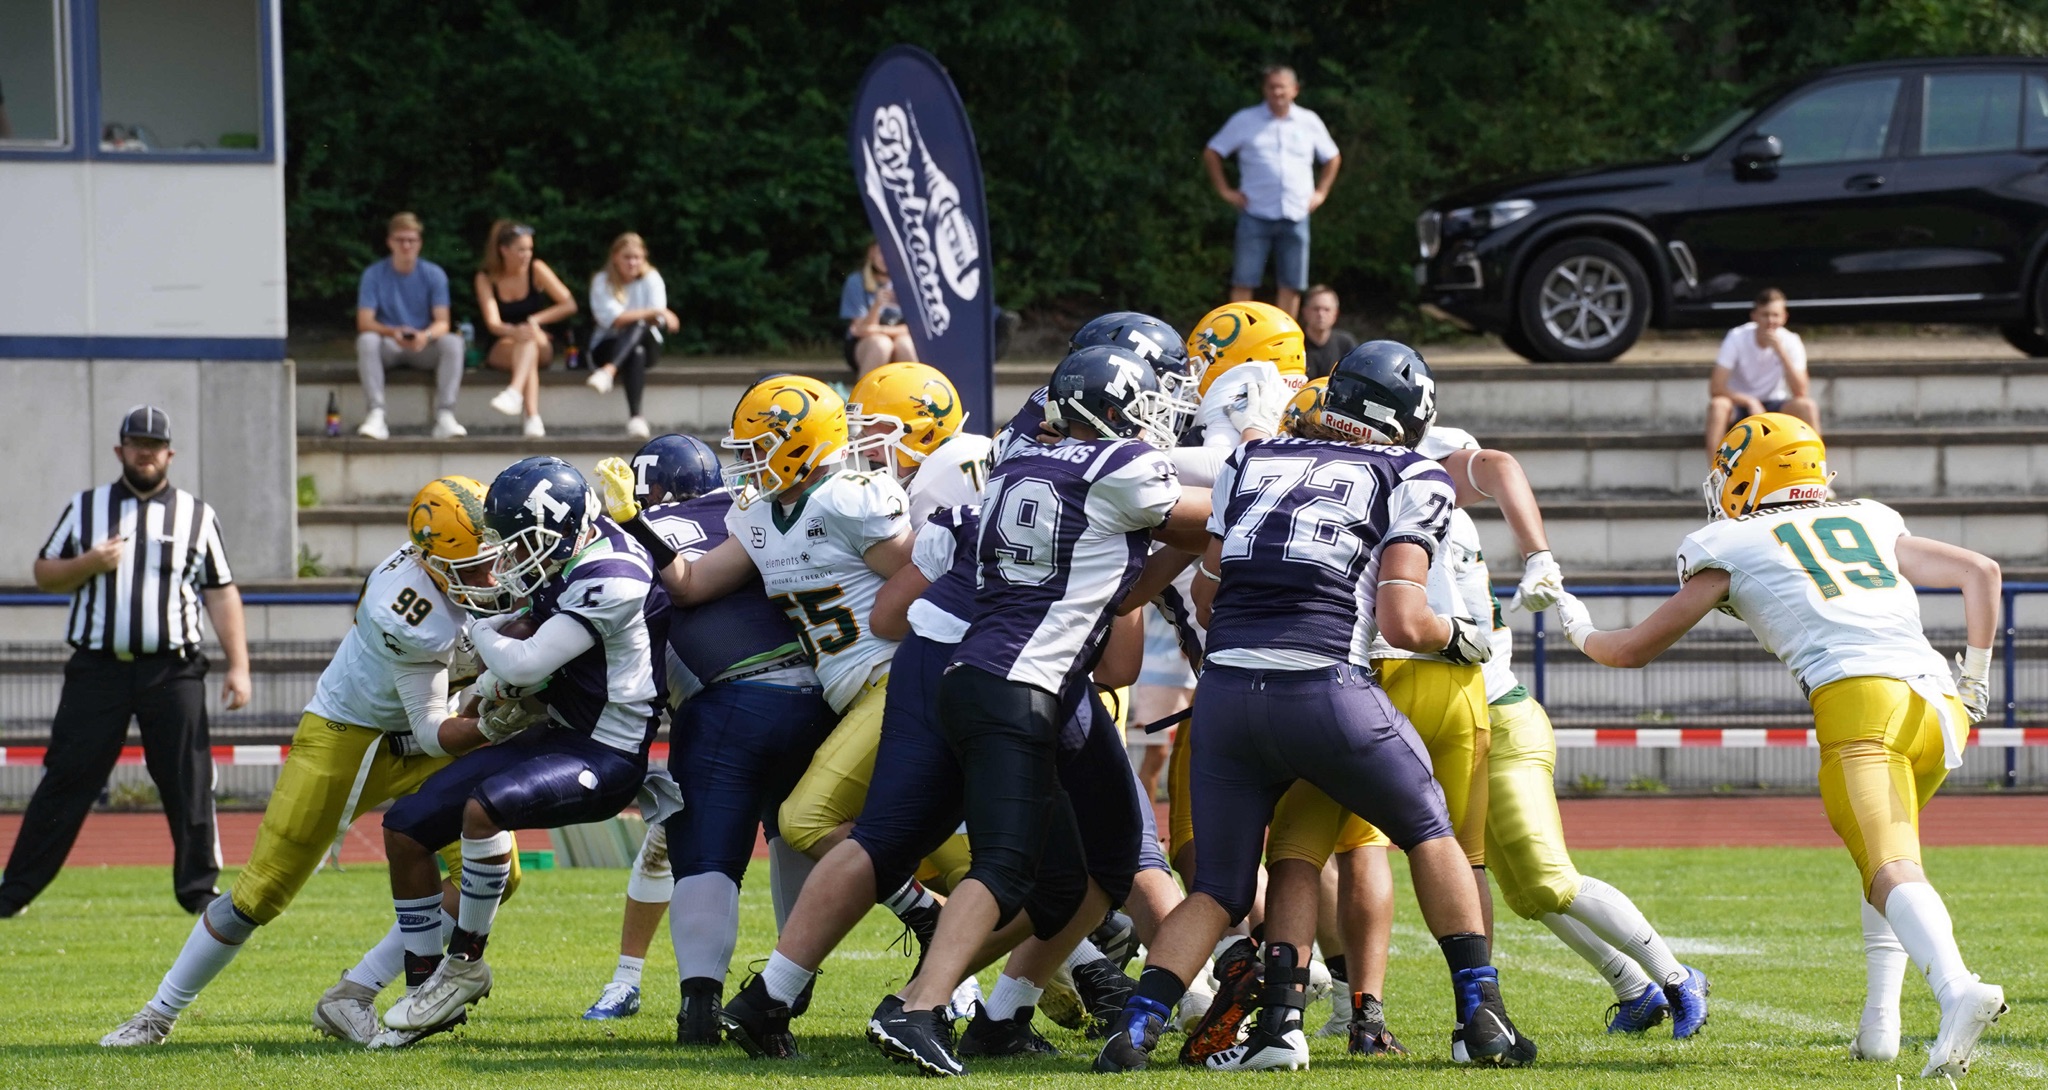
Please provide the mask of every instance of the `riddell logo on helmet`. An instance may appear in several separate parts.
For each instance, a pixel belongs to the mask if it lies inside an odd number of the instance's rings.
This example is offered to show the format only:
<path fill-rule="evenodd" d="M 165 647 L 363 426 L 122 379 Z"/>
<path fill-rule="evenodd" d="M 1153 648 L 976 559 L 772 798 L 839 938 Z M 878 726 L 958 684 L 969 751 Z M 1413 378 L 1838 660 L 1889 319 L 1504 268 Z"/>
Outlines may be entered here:
<path fill-rule="evenodd" d="M 1826 499 L 1828 488 L 1824 485 L 1799 485 L 1787 488 L 1787 497 L 1793 501 L 1818 501 Z"/>

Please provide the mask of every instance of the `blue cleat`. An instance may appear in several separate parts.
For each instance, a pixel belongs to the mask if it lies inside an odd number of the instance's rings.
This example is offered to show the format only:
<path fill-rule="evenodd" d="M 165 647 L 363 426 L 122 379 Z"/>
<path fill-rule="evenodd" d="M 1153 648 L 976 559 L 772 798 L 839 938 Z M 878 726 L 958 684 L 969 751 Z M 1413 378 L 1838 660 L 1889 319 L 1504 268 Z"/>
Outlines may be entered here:
<path fill-rule="evenodd" d="M 1695 967 L 1683 966 L 1688 973 L 1685 979 L 1676 984 L 1664 986 L 1664 993 L 1670 1004 L 1674 1039 L 1686 1039 L 1698 1033 L 1707 1024 L 1710 983 L 1703 973 Z"/>
<path fill-rule="evenodd" d="M 1648 987 L 1636 998 L 1625 1002 L 1619 1002 L 1608 1009 L 1611 1019 L 1607 1027 L 1608 1033 L 1642 1033 L 1662 1023 L 1671 1011 L 1671 1004 L 1662 988 L 1653 985 Z"/>
<path fill-rule="evenodd" d="M 608 1020 L 630 1017 L 638 1014 L 640 1010 L 640 989 L 636 986 L 624 984 L 614 981 L 605 986 L 599 998 L 582 1015 L 583 1020 Z"/>

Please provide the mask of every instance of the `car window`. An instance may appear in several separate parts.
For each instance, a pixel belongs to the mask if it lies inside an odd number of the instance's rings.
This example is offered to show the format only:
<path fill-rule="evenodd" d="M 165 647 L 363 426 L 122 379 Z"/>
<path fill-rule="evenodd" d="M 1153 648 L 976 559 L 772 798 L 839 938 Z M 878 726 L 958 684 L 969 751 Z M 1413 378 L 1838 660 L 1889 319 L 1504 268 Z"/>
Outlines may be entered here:
<path fill-rule="evenodd" d="M 1780 166 L 1867 160 L 1883 156 L 1900 81 L 1897 76 L 1834 84 L 1809 92 L 1778 111 L 1758 131 L 1777 136 L 1784 146 Z"/>
<path fill-rule="evenodd" d="M 1938 73 L 1925 77 L 1920 148 L 1922 155 L 1933 155 L 2012 150 L 2019 146 L 2022 79 L 2020 72 Z"/>
<path fill-rule="evenodd" d="M 2048 78 L 2038 75 L 2027 75 L 2025 83 L 2025 92 L 2022 104 L 2023 147 L 2029 150 L 2048 149 Z"/>

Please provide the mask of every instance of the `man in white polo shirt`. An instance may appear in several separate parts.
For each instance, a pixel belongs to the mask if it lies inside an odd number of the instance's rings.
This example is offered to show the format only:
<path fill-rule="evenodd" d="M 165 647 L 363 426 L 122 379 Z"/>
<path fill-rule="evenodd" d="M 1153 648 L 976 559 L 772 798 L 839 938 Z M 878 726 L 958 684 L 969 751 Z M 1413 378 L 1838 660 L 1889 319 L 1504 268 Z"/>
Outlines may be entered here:
<path fill-rule="evenodd" d="M 1707 428 L 1708 456 L 1713 459 L 1724 435 L 1736 420 L 1765 412 L 1784 412 L 1819 428 L 1817 403 L 1810 395 L 1806 353 L 1800 336 L 1786 328 L 1788 311 L 1785 293 L 1774 287 L 1760 292 L 1751 311 L 1751 321 L 1733 329 L 1724 337 L 1711 378 Z"/>
<path fill-rule="evenodd" d="M 1308 284 L 1309 215 L 1324 202 L 1339 170 L 1340 153 L 1318 115 L 1294 103 L 1300 86 L 1292 68 L 1274 65 L 1263 71 L 1263 104 L 1237 111 L 1207 144 L 1202 158 L 1217 194 L 1239 211 L 1230 297 L 1234 301 L 1248 300 L 1261 282 L 1269 253 L 1274 259 L 1278 307 L 1297 316 L 1302 294 Z M 1233 154 L 1238 158 L 1240 188 L 1232 188 L 1224 173 L 1222 159 Z"/>

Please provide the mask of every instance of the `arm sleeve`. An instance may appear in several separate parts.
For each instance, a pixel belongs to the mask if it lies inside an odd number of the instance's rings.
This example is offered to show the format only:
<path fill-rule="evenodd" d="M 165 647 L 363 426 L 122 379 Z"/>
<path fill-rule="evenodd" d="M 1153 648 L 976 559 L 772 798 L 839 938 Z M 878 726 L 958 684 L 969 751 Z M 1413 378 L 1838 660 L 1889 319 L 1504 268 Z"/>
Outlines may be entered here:
<path fill-rule="evenodd" d="M 1088 518 L 1112 532 L 1128 532 L 1152 529 L 1164 523 L 1182 493 L 1181 485 L 1172 461 L 1165 452 L 1145 447 L 1122 465 L 1097 479 L 1088 498 Z M 1126 440 L 1136 446 L 1144 447 L 1138 440 Z"/>
<path fill-rule="evenodd" d="M 1219 539 L 1226 535 L 1228 528 L 1226 516 L 1229 503 L 1236 486 L 1235 482 L 1241 471 L 1244 456 L 1242 448 L 1223 459 L 1216 471 L 1211 489 L 1212 497 L 1212 510 L 1207 525 L 1208 532 Z"/>
<path fill-rule="evenodd" d="M 1197 447 L 1176 447 L 1169 452 L 1184 487 L 1213 487 L 1225 461 L 1237 447 L 1205 446 Z"/>
<path fill-rule="evenodd" d="M 39 558 L 48 560 L 67 559 L 79 555 L 83 545 L 78 541 L 79 528 L 79 500 L 75 496 L 65 509 L 39 553 Z"/>
<path fill-rule="evenodd" d="M 511 684 L 525 686 L 537 685 L 573 659 L 596 645 L 597 635 L 582 617 L 564 614 L 550 618 L 527 640 L 511 639 L 486 626 L 476 626 L 471 633 L 480 659 L 498 677 Z"/>
<path fill-rule="evenodd" d="M 199 585 L 204 588 L 216 588 L 231 585 L 233 578 L 221 538 L 218 517 L 209 505 L 204 507 L 202 528 L 198 543 Z"/>
<path fill-rule="evenodd" d="M 1402 477 L 1388 496 L 1388 527 L 1380 545 L 1381 549 L 1396 543 L 1411 543 L 1423 547 L 1434 563 L 1448 530 L 1450 514 L 1455 508 L 1455 491 L 1447 474 L 1434 463 L 1419 458 L 1405 466 Z"/>
<path fill-rule="evenodd" d="M 441 722 L 448 717 L 448 672 L 446 666 L 413 666 L 395 671 L 394 681 L 414 737 L 427 754 L 438 757 L 447 755 L 439 744 L 438 733 Z"/>
<path fill-rule="evenodd" d="M 913 545 L 912 561 L 929 582 L 937 582 L 954 564 L 957 552 L 954 528 L 941 521 L 935 520 L 926 524 L 918 533 Z"/>
<path fill-rule="evenodd" d="M 590 307 L 593 319 L 599 331 L 609 334 L 617 317 L 625 311 L 625 304 L 614 298 L 608 283 L 608 273 L 601 272 L 592 279 L 589 294 Z"/>

